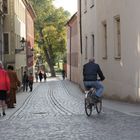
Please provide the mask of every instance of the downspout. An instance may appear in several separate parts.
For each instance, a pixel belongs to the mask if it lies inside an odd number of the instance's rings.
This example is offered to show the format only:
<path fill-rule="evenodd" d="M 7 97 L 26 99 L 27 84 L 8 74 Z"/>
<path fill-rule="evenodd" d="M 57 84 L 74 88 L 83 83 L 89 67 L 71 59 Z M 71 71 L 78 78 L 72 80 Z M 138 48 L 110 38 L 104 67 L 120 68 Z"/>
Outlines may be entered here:
<path fill-rule="evenodd" d="M 72 35 L 71 37 L 72 27 L 68 24 L 70 31 L 70 82 L 71 80 L 71 39 Z"/>
<path fill-rule="evenodd" d="M 2 7 L 3 3 L 1 0 L 0 5 L 0 60 L 4 62 L 3 63 L 5 66 L 4 59 L 4 50 L 3 37 L 3 32 L 4 26 L 3 28 L 4 24 L 3 21 L 4 23 L 4 15 Z"/>
<path fill-rule="evenodd" d="M 2 28 L 2 21 L 1 10 L 0 13 L 0 59 L 2 62 L 2 48 L 3 50 L 2 41 L 2 33 L 3 35 Z"/>
<path fill-rule="evenodd" d="M 82 50 L 82 5 L 81 0 L 79 0 L 79 5 L 80 5 L 79 9 L 80 13 L 79 12 L 80 22 L 79 20 L 80 24 L 80 43 L 81 53 L 81 55 L 83 51 Z"/>

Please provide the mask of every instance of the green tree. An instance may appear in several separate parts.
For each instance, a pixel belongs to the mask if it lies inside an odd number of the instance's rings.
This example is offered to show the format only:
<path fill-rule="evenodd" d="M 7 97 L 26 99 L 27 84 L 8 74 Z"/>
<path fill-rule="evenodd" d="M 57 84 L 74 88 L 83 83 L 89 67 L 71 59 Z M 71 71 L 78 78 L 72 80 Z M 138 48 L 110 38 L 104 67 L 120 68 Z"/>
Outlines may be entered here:
<path fill-rule="evenodd" d="M 61 58 L 57 55 L 63 56 L 61 55 L 65 54 L 66 48 L 66 30 L 65 25 L 68 20 L 69 16 L 70 16 L 69 12 L 66 11 L 62 8 L 58 8 L 58 9 L 53 6 L 53 0 L 31 0 L 33 6 L 37 15 L 37 17 L 35 23 L 35 33 L 36 39 L 35 37 L 36 42 L 38 45 L 43 51 L 47 62 L 49 67 L 50 67 L 51 75 L 53 78 L 55 75 L 55 73 L 54 66 L 58 58 Z"/>

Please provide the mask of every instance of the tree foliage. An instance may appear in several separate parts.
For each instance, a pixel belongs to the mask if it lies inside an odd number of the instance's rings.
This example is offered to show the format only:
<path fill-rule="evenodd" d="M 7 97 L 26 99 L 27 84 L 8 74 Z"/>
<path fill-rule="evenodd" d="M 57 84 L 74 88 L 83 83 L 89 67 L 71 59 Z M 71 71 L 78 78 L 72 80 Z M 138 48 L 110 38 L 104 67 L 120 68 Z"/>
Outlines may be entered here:
<path fill-rule="evenodd" d="M 53 2 L 53 0 L 30 0 L 36 13 L 37 17 L 35 21 L 35 39 L 37 44 L 43 51 L 45 55 L 45 58 L 50 68 L 51 72 L 51 76 L 55 76 L 54 65 L 59 57 L 60 58 L 62 57 L 66 50 L 66 30 L 65 25 L 70 15 L 68 11 L 66 11 L 62 8 L 58 8 L 54 7 Z"/>

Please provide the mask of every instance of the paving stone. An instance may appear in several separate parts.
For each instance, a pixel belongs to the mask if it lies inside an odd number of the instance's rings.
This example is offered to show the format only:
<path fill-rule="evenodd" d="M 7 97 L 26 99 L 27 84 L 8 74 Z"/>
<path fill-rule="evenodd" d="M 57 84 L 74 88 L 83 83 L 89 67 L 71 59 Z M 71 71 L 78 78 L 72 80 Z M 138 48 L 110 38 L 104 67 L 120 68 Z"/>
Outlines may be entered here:
<path fill-rule="evenodd" d="M 107 108 L 103 108 L 103 112 L 99 115 L 94 111 L 91 117 L 86 117 L 84 109 L 84 96 L 78 88 L 73 84 L 67 81 L 55 80 L 51 81 L 47 81 L 46 83 L 40 83 L 36 90 L 33 91 L 21 108 L 14 113 L 11 117 L 6 119 L 7 120 L 0 119 L 0 140 L 140 140 L 140 135 L 139 131 L 140 129 L 140 117 L 136 116 L 132 116 L 112 110 Z"/>

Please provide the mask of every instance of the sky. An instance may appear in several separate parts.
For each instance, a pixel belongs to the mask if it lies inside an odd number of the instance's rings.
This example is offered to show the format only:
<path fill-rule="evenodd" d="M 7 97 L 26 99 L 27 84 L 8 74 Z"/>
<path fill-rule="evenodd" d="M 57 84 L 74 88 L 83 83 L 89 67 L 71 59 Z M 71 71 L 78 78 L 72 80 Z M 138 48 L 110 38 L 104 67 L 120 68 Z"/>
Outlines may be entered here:
<path fill-rule="evenodd" d="M 54 3 L 54 4 L 58 9 L 58 7 L 62 7 L 66 10 L 70 12 L 72 16 L 76 11 L 77 13 L 77 0 L 55 0 Z"/>

